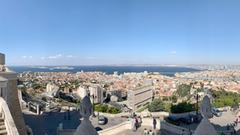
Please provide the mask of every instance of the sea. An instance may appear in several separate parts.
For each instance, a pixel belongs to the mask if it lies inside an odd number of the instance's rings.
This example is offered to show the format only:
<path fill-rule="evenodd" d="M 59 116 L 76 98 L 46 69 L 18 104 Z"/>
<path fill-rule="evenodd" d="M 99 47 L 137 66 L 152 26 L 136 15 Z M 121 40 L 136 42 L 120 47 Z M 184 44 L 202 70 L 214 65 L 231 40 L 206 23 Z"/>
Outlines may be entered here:
<path fill-rule="evenodd" d="M 192 68 L 183 67 L 169 66 L 10 66 L 9 68 L 14 71 L 18 73 L 26 72 L 30 71 L 31 72 L 72 72 L 74 73 L 83 71 L 86 72 L 95 72 L 93 71 L 100 72 L 104 72 L 107 74 L 112 74 L 117 71 L 118 73 L 119 74 L 131 72 L 145 72 L 143 71 L 152 72 L 157 72 L 163 75 L 169 76 L 173 76 L 177 73 L 186 72 L 195 72 L 200 71 L 200 70 Z"/>

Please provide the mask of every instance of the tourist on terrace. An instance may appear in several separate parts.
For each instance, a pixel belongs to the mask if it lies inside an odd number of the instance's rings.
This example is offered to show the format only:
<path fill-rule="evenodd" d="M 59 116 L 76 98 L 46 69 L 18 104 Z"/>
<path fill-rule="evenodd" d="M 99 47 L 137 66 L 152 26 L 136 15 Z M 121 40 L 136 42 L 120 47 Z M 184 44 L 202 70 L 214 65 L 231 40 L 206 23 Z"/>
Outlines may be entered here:
<path fill-rule="evenodd" d="M 154 131 L 156 128 L 157 122 L 155 118 L 153 118 L 153 127 Z"/>
<path fill-rule="evenodd" d="M 138 121 L 138 127 L 141 127 L 142 121 L 142 119 L 139 115 L 137 119 Z"/>
<path fill-rule="evenodd" d="M 136 125 L 136 119 L 134 118 L 133 117 L 131 123 L 132 121 L 131 125 L 132 123 L 132 130 L 135 131 L 137 130 Z"/>
<path fill-rule="evenodd" d="M 135 129 L 137 130 L 139 127 L 139 122 L 137 117 L 135 117 Z"/>

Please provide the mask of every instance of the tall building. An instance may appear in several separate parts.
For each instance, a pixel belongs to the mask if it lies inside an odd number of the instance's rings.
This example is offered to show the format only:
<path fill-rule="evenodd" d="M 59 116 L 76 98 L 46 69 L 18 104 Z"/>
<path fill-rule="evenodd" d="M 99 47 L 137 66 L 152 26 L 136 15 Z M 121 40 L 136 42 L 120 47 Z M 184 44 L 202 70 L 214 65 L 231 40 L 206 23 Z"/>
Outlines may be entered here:
<path fill-rule="evenodd" d="M 59 87 L 56 85 L 52 83 L 48 83 L 46 87 L 46 92 L 50 92 L 59 90 Z"/>
<path fill-rule="evenodd" d="M 91 100 L 95 102 L 93 103 L 102 103 L 104 98 L 103 97 L 103 88 L 98 85 L 92 85 L 94 86 L 90 86 L 89 88 Z"/>
<path fill-rule="evenodd" d="M 5 65 L 5 55 L 0 53 L 0 92 L 0 97 L 6 102 L 9 109 L 12 117 L 19 133 L 21 135 L 26 135 L 26 128 L 23 117 L 19 101 L 17 87 L 17 74 L 9 70 Z"/>
<path fill-rule="evenodd" d="M 153 99 L 153 85 L 151 84 L 147 84 L 145 85 L 139 86 L 134 89 L 128 91 L 128 98 L 127 96 L 128 104 L 129 108 L 130 108 L 134 111 L 135 111 L 140 108 L 148 104 L 149 103 L 151 103 Z"/>

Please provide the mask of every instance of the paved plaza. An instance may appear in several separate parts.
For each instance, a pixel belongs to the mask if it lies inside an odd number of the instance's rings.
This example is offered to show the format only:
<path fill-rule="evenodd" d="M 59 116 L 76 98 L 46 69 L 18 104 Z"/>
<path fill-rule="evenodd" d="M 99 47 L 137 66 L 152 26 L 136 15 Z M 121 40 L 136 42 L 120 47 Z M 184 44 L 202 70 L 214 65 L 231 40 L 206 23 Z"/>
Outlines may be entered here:
<path fill-rule="evenodd" d="M 136 131 L 130 130 L 126 130 L 118 134 L 121 135 L 144 135 L 144 131 L 145 127 L 148 131 L 150 130 L 154 131 L 154 135 L 176 135 L 178 134 L 171 133 L 167 131 L 161 130 L 162 131 L 157 130 L 153 130 L 152 127 L 148 127 L 145 126 L 141 127 Z"/>
<path fill-rule="evenodd" d="M 233 124 L 237 117 L 238 117 L 234 112 L 228 111 L 227 112 L 223 112 L 222 116 L 220 117 L 214 117 L 211 119 L 210 120 L 210 121 L 214 126 L 217 131 L 226 131 L 227 129 L 227 125 L 229 125 Z M 240 124 L 238 124 L 235 128 L 236 131 L 240 130 Z"/>
<path fill-rule="evenodd" d="M 144 135 L 143 132 L 144 134 L 144 130 L 145 128 L 149 130 L 151 129 L 152 131 L 152 128 L 150 127 L 139 127 L 141 128 L 137 128 L 139 129 L 135 131 L 131 130 L 127 129 L 129 130 L 125 130 L 122 132 L 118 134 L 120 135 Z M 158 131 L 154 131 L 155 133 Z"/>
<path fill-rule="evenodd" d="M 231 111 L 226 111 L 228 112 L 224 112 L 223 111 L 222 116 L 218 117 L 214 116 L 213 118 L 209 119 L 210 121 L 213 125 L 215 129 L 219 132 L 223 131 L 227 131 L 227 126 L 233 124 L 237 117 L 236 113 L 235 113 Z M 188 129 L 195 130 L 197 128 L 198 124 L 193 124 L 189 125 L 182 125 L 180 126 Z M 238 124 L 238 126 L 234 129 L 237 131 L 239 131 L 240 129 L 240 124 Z"/>
<path fill-rule="evenodd" d="M 114 117 L 107 117 L 108 121 L 107 119 L 107 124 L 103 125 L 99 125 L 98 122 L 98 118 L 96 117 L 91 117 L 90 120 L 92 123 L 92 124 L 94 127 L 98 127 L 102 129 L 106 129 L 111 127 L 122 123 L 128 120 L 126 119 L 128 118 Z"/>

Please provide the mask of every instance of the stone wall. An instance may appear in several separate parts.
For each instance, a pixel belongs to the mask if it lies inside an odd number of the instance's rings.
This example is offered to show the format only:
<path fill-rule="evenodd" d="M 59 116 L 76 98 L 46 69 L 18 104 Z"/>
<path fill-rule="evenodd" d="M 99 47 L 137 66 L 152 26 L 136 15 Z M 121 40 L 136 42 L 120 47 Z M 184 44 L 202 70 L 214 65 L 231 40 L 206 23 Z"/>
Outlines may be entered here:
<path fill-rule="evenodd" d="M 4 77 L 4 78 L 8 79 L 7 88 L 6 94 L 7 93 L 6 99 L 5 99 L 7 103 L 12 116 L 14 120 L 15 124 L 16 125 L 20 135 L 26 135 L 26 129 L 24 120 L 19 101 L 17 87 L 17 74 L 8 72 L 4 72 L 6 73 L 1 73 L 0 76 Z"/>

